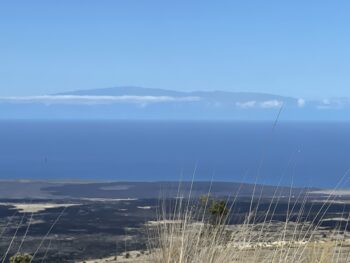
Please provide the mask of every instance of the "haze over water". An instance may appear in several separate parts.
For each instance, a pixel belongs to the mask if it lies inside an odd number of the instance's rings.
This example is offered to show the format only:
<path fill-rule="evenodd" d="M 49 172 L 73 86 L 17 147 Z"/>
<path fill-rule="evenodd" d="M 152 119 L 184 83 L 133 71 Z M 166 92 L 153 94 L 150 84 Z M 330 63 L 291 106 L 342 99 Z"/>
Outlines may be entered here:
<path fill-rule="evenodd" d="M 136 121 L 0 121 L 0 179 L 44 179 L 136 181 L 164 181 L 169 180 L 178 181 L 181 177 L 185 180 L 191 180 L 193 171 L 197 167 L 195 180 L 208 180 L 242 182 L 278 184 L 298 186 L 335 187 L 350 165 L 350 123 L 311 123 L 279 122 L 274 130 L 272 122 L 192 122 Z M 342 186 L 348 186 L 347 182 Z"/>

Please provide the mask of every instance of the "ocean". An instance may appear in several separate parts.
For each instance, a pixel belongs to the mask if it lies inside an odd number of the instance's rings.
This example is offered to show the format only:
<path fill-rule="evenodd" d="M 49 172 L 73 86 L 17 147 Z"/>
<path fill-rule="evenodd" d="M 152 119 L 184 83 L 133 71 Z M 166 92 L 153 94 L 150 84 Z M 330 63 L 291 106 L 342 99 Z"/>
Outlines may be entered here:
<path fill-rule="evenodd" d="M 269 122 L 187 122 L 165 121 L 10 121 L 2 120 L 0 124 L 0 180 L 15 180 L 20 179 L 43 180 L 87 180 L 122 181 L 174 181 L 185 180 L 206 181 L 210 180 L 219 181 L 258 183 L 292 186 L 333 188 L 337 185 L 342 188 L 349 186 L 349 175 L 344 175 L 350 167 L 350 123 L 316 123 L 280 122 L 275 126 Z"/>

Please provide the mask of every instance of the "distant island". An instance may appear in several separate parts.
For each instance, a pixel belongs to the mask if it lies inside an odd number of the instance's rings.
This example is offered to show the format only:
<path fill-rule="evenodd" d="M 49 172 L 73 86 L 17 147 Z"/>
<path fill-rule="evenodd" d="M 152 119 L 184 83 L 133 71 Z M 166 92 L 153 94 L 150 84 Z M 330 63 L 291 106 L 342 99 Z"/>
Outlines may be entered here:
<path fill-rule="evenodd" d="M 350 100 L 346 98 L 315 100 L 311 100 L 261 93 L 219 91 L 202 91 L 184 92 L 171 90 L 136 87 L 115 87 L 101 89 L 83 90 L 40 96 L 28 96 L 0 97 L 0 119 L 104 119 L 127 120 L 218 120 L 253 121 L 274 120 L 281 110 L 280 120 L 305 121 L 343 121 L 350 120 Z"/>

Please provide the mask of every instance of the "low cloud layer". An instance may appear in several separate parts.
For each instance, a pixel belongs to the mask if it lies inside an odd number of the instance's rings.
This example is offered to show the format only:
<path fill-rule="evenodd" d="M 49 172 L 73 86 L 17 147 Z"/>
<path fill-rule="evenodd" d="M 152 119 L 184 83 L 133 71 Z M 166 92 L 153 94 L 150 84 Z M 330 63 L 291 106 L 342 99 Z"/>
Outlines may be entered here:
<path fill-rule="evenodd" d="M 127 95 L 123 96 L 98 96 L 82 95 L 84 96 L 76 95 L 46 95 L 42 96 L 24 96 L 4 97 L 0 97 L 0 102 L 15 103 L 33 103 L 56 104 L 85 104 L 92 105 L 99 104 L 122 103 L 126 103 L 147 104 L 151 103 L 174 102 L 178 101 L 183 102 L 188 102 L 199 101 L 201 97 L 195 97 L 191 96 L 185 97 L 158 96 L 131 96 Z"/>
<path fill-rule="evenodd" d="M 265 101 L 261 103 L 261 107 L 264 108 L 280 108 L 283 104 L 283 102 L 278 100 L 268 100 L 270 101 Z"/>
<path fill-rule="evenodd" d="M 236 105 L 238 108 L 247 109 L 255 107 L 257 103 L 256 101 L 248 101 L 244 102 L 237 102 Z"/>
<path fill-rule="evenodd" d="M 342 109 L 350 106 L 350 99 L 346 98 L 335 98 L 331 99 L 323 99 L 317 107 L 317 109 L 323 110 L 332 109 Z"/>
<path fill-rule="evenodd" d="M 306 102 L 303 98 L 299 98 L 297 101 L 298 108 L 299 107 L 301 108 L 305 106 Z"/>
<path fill-rule="evenodd" d="M 236 104 L 237 107 L 241 109 L 260 108 L 266 109 L 275 108 L 279 108 L 283 105 L 283 101 L 275 100 L 270 100 L 258 102 L 253 100 L 252 101 L 238 102 Z"/>
<path fill-rule="evenodd" d="M 127 103 L 132 103 L 143 106 L 155 103 L 180 102 L 188 102 L 188 103 L 201 101 L 203 98 L 196 96 L 185 96 L 181 97 L 167 96 L 136 96 L 132 95 L 114 96 L 79 95 L 45 95 L 41 96 L 20 96 L 0 97 L 0 103 L 13 103 L 17 104 L 40 103 L 47 105 L 60 104 L 95 105 L 104 104 Z M 258 101 L 253 100 L 249 101 L 236 102 L 236 107 L 242 109 L 258 108 L 265 109 L 278 108 L 282 106 L 283 102 L 278 100 L 274 100 Z M 217 105 L 221 105 L 221 101 L 217 101 Z"/>
<path fill-rule="evenodd" d="M 37 103 L 47 105 L 57 105 L 61 104 L 78 105 L 99 105 L 108 104 L 129 103 L 144 107 L 148 105 L 159 103 L 170 103 L 174 102 L 185 103 L 193 103 L 202 101 L 215 108 L 222 107 L 234 107 L 241 110 L 258 109 L 277 109 L 283 107 L 284 101 L 279 99 L 263 100 L 251 100 L 241 101 L 237 100 L 233 103 L 226 100 L 216 99 L 209 99 L 205 97 L 195 96 L 143 96 L 127 95 L 117 96 L 83 95 L 44 95 L 42 96 L 18 96 L 0 97 L 0 103 L 17 104 L 26 104 Z M 291 106 L 299 108 L 305 108 L 305 107 L 323 110 L 341 109 L 350 107 L 350 99 L 344 98 L 335 98 L 316 101 L 307 101 L 302 98 L 297 99 L 291 105 L 291 102 L 287 102 L 286 106 Z"/>

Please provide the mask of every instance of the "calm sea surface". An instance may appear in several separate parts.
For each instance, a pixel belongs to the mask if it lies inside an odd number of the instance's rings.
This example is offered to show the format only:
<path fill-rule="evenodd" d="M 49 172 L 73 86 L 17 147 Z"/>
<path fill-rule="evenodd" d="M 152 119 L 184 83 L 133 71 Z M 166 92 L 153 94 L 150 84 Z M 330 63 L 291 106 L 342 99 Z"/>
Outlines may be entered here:
<path fill-rule="evenodd" d="M 335 187 L 350 166 L 350 123 L 278 123 L 274 130 L 272 123 L 186 122 L 162 122 L 152 121 L 148 122 L 104 121 L 0 121 L 0 179 L 59 179 L 152 181 L 161 180 L 190 180 L 195 169 L 195 180 L 238 181 L 303 186 Z M 350 187 L 349 176 L 345 177 L 343 186 Z"/>

